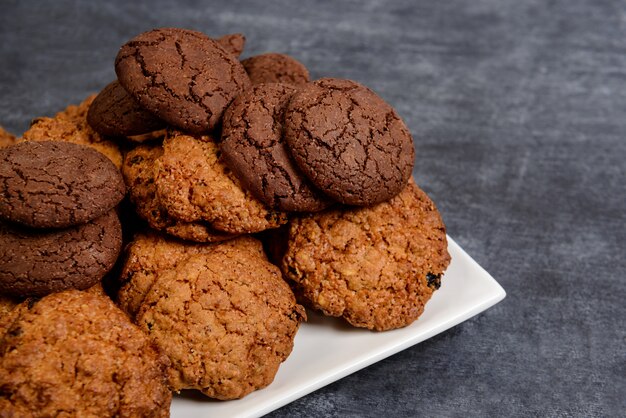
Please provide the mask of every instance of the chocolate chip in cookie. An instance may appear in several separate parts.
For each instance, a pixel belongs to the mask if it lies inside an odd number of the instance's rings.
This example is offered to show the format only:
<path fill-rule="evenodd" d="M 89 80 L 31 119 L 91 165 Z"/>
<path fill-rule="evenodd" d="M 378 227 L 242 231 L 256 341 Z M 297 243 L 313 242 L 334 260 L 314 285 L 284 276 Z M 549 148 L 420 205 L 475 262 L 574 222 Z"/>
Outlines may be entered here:
<path fill-rule="evenodd" d="M 125 187 L 121 174 L 109 159 L 102 154 L 89 147 L 66 142 L 36 142 L 28 141 L 0 149 L 0 218 L 38 228 L 58 228 L 80 224 L 96 218 L 106 213 L 121 201 L 125 193 Z"/>
<path fill-rule="evenodd" d="M 372 91 L 361 84 L 348 80 L 325 78 L 301 87 L 291 100 L 285 112 L 285 141 L 296 164 L 318 189 L 341 203 L 352 205 L 367 206 L 390 199 L 402 190 L 411 174 L 414 160 L 413 138 L 406 126 L 391 106 Z"/>
<path fill-rule="evenodd" d="M 269 206 L 282 211 L 317 211 L 323 209 L 331 204 L 331 200 L 315 189 L 292 161 L 288 151 L 283 141 L 283 113 L 286 105 L 296 89 L 289 85 L 277 83 L 255 85 L 237 97 L 225 112 L 220 145 L 224 162 L 238 176 L 244 187 Z"/>
<path fill-rule="evenodd" d="M 138 101 L 140 105 L 161 119 L 172 125 L 193 133 L 203 133 L 213 130 L 220 120 L 223 112 L 237 94 L 246 89 L 251 84 L 243 67 L 237 59 L 214 40 L 199 32 L 175 28 L 161 28 L 140 34 L 121 47 L 115 62 L 115 69 L 120 83 L 132 97 Z"/>

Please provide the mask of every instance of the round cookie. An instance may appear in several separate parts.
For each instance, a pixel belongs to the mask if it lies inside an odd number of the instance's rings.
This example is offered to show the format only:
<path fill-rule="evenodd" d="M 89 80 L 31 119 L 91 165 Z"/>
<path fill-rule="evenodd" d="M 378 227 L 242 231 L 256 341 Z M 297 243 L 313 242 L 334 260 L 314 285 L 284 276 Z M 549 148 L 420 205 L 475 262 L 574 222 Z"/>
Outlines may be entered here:
<path fill-rule="evenodd" d="M 199 242 L 213 242 L 225 240 L 231 238 L 235 235 L 216 230 L 211 225 L 204 221 L 188 222 L 180 221 L 172 218 L 161 204 L 156 193 L 155 174 L 155 162 L 163 153 L 162 145 L 142 145 L 136 147 L 128 152 L 125 157 L 122 173 L 129 192 L 129 197 L 138 215 L 148 223 L 151 228 L 163 231 L 178 238 Z"/>
<path fill-rule="evenodd" d="M 0 127 L 0 148 L 6 147 L 14 144 L 17 142 L 17 138 L 14 135 L 7 131 L 1 126 Z"/>
<path fill-rule="evenodd" d="M 46 117 L 42 117 L 34 119 L 29 129 L 22 135 L 22 140 L 27 141 L 59 141 L 70 142 L 91 147 L 105 155 L 119 168 L 121 167 L 122 159 L 121 151 L 116 143 L 108 139 L 102 137 L 90 127 L 87 121 L 87 114 L 90 106 L 96 96 L 92 95 L 78 105 L 70 105 L 64 110 L 58 113 L 52 118 Z"/>
<path fill-rule="evenodd" d="M 253 85 L 264 83 L 282 83 L 297 86 L 305 84 L 309 81 L 309 72 L 305 66 L 294 58 L 286 54 L 274 53 L 267 53 L 250 57 L 242 61 L 242 63 Z"/>
<path fill-rule="evenodd" d="M 219 399 L 236 399 L 271 383 L 281 362 L 291 353 L 294 335 L 305 316 L 304 308 L 297 304 L 291 290 L 282 278 L 279 269 L 267 261 L 260 243 L 249 235 L 221 243 L 206 245 L 187 254 L 173 246 L 168 252 L 166 243 L 162 243 L 158 253 L 162 262 L 148 262 L 155 250 L 148 245 L 132 247 L 130 259 L 135 268 L 124 267 L 126 284 L 120 291 L 121 306 L 126 298 L 132 299 L 134 322 L 145 331 L 160 349 L 169 356 L 172 365 L 169 377 L 170 387 L 176 391 L 187 388 L 197 389 L 208 396 Z M 143 257 L 144 263 L 136 262 Z"/>
<path fill-rule="evenodd" d="M 257 85 L 238 96 L 225 112 L 224 116 L 220 148 L 224 162 L 238 177 L 245 188 L 270 207 L 284 211 L 318 211 L 330 205 L 330 200 L 314 189 L 304 175 L 301 174 L 293 162 L 283 142 L 283 111 L 291 96 L 296 92 L 295 88 L 285 84 L 271 83 Z"/>
<path fill-rule="evenodd" d="M 172 395 L 168 389 L 165 376 L 168 359 L 154 349 L 149 340 L 105 295 L 73 290 L 47 296 L 40 300 L 28 300 L 13 309 L 8 326 L 0 328 L 0 380 L 2 387 L 0 394 L 0 410 L 3 416 L 33 416 L 168 417 Z"/>
<path fill-rule="evenodd" d="M 295 163 L 317 188 L 334 199 L 345 204 L 364 206 L 375 204 L 389 199 L 401 191 L 411 174 L 414 158 L 412 137 L 406 126 L 390 105 L 369 89 L 353 81 L 327 78 L 303 86 L 292 98 L 285 113 L 285 139 Z"/>
<path fill-rule="evenodd" d="M 174 28 L 161 28 L 140 34 L 122 46 L 116 58 L 115 67 L 119 82 L 140 105 L 161 119 L 172 125 L 193 133 L 203 133 L 214 129 L 220 120 L 223 112 L 237 94 L 246 89 L 251 84 L 243 67 L 235 57 L 216 42 L 200 32 Z"/>
<path fill-rule="evenodd" d="M 140 135 L 163 129 L 165 128 L 165 123 L 143 108 L 136 102 L 116 80 L 105 87 L 96 97 L 89 108 L 87 115 L 87 121 L 92 128 L 101 135 L 116 136 L 129 136 Z"/>
<path fill-rule="evenodd" d="M 411 181 L 400 194 L 390 200 L 371 207 L 329 211 L 302 216 L 291 221 L 286 252 L 283 257 L 281 267 L 285 277 L 292 281 L 298 293 L 315 308 L 330 316 L 341 316 L 354 326 L 381 331 L 407 326 L 419 317 L 435 289 L 439 287 L 441 276 L 450 262 L 444 225 L 433 202 Z"/>
<path fill-rule="evenodd" d="M 216 229 L 232 234 L 251 233 L 276 227 L 287 222 L 286 214 L 272 210 L 252 196 L 250 192 L 241 187 L 237 178 L 221 161 L 218 144 L 209 136 L 196 137 L 174 132 L 163 142 L 163 155 L 156 160 L 156 176 L 155 180 L 158 200 L 173 218 L 187 222 L 206 221 Z"/>
<path fill-rule="evenodd" d="M 66 142 L 23 142 L 0 150 L 0 218 L 38 228 L 65 227 L 86 222 L 104 214 L 117 205 L 124 198 L 125 188 L 122 176 L 116 167 L 102 154 L 89 147 Z"/>
<path fill-rule="evenodd" d="M 39 296 L 71 288 L 85 289 L 97 283 L 114 265 L 121 249 L 122 239 L 121 226 L 115 210 L 110 212 L 90 222 L 65 229 L 36 230 L 0 221 L 0 293 L 11 295 L 16 297 Z"/>
<path fill-rule="evenodd" d="M 216 39 L 216 40 L 223 48 L 234 56 L 239 57 L 243 51 L 245 44 L 246 39 L 244 35 L 240 33 L 233 34 L 228 34 Z"/>

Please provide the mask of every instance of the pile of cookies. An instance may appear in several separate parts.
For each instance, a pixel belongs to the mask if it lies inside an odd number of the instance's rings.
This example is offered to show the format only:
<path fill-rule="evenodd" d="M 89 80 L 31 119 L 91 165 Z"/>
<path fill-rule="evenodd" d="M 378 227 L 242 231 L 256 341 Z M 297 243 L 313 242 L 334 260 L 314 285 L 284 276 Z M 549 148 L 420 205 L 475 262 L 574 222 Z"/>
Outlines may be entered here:
<path fill-rule="evenodd" d="M 0 131 L 0 247 L 0 408 L 17 414 L 69 412 L 76 415 L 167 416 L 172 391 L 195 389 L 215 399 L 236 399 L 271 383 L 280 365 L 292 351 L 294 337 L 306 314 L 301 304 L 328 315 L 342 317 L 354 326 L 381 331 L 407 326 L 419 317 L 449 263 L 445 227 L 433 203 L 410 177 L 414 162 L 413 138 L 393 108 L 367 87 L 350 80 L 324 78 L 310 82 L 306 67 L 290 56 L 274 53 L 239 60 L 246 39 L 238 33 L 214 39 L 195 31 L 165 27 L 140 34 L 122 46 L 115 61 L 116 79 L 97 95 L 50 118 L 37 118 L 20 139 Z M 118 259 L 122 239 L 119 218 L 127 243 Z"/>

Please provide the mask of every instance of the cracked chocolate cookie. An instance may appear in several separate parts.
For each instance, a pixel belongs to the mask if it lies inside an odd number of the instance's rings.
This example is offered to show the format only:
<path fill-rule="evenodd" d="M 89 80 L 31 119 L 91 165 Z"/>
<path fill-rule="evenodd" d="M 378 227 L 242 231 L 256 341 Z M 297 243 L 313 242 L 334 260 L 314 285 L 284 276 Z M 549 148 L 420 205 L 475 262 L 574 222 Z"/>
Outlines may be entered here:
<path fill-rule="evenodd" d="M 400 194 L 390 200 L 371 207 L 326 211 L 291 219 L 286 252 L 283 257 L 281 267 L 285 277 L 293 282 L 297 293 L 315 308 L 330 316 L 341 316 L 354 326 L 381 331 L 407 326 L 419 317 L 435 289 L 439 288 L 439 281 L 450 261 L 444 224 L 435 206 L 428 196 L 411 181 Z"/>
<path fill-rule="evenodd" d="M 297 86 L 305 84 L 309 81 L 309 73 L 306 67 L 294 58 L 286 54 L 274 53 L 267 53 L 250 57 L 242 61 L 242 63 L 253 85 L 264 83 L 282 83 Z"/>
<path fill-rule="evenodd" d="M 206 221 L 214 228 L 231 234 L 252 233 L 275 227 L 287 222 L 286 214 L 271 209 L 252 196 L 250 192 L 242 188 L 236 177 L 221 160 L 218 144 L 209 136 L 194 136 L 173 132 L 163 142 L 163 154 L 155 161 L 156 171 L 155 180 L 158 200 L 173 218 L 187 222 Z"/>
<path fill-rule="evenodd" d="M 193 133 L 203 133 L 213 130 L 220 120 L 223 112 L 237 94 L 246 89 L 251 84 L 243 67 L 238 60 L 218 43 L 202 33 L 189 30 L 173 28 L 161 28 L 140 34 L 121 47 L 115 62 L 115 69 L 120 83 L 140 105 L 161 119 L 172 125 Z"/>
<path fill-rule="evenodd" d="M 22 140 L 27 141 L 59 141 L 70 142 L 91 147 L 105 155 L 120 169 L 122 161 L 122 155 L 117 145 L 112 141 L 102 137 L 96 132 L 91 127 L 87 122 L 87 114 L 90 106 L 96 96 L 92 95 L 78 105 L 70 105 L 64 110 L 56 114 L 53 118 L 45 117 L 41 117 L 34 119 L 30 127 L 23 135 Z"/>
<path fill-rule="evenodd" d="M 312 187 L 307 179 L 294 164 L 283 142 L 283 128 L 282 124 L 284 108 L 297 89 L 285 84 L 272 83 L 257 85 L 238 96 L 225 112 L 224 116 L 220 148 L 224 162 L 237 176 L 245 188 L 270 207 L 284 211 L 318 211 L 330 205 L 331 201 Z"/>
<path fill-rule="evenodd" d="M 246 39 L 244 35 L 240 33 L 233 34 L 228 34 L 216 39 L 216 40 L 223 48 L 234 56 L 239 57 L 243 51 L 245 44 Z"/>
<path fill-rule="evenodd" d="M 215 242 L 231 238 L 235 235 L 216 230 L 205 221 L 185 222 L 172 218 L 161 204 L 156 193 L 155 174 L 155 162 L 163 153 L 162 145 L 140 145 L 128 152 L 125 157 L 122 171 L 129 193 L 129 197 L 138 215 L 147 222 L 151 228 L 162 231 L 179 238 L 199 242 Z"/>
<path fill-rule="evenodd" d="M 352 205 L 367 206 L 390 199 L 402 190 L 411 174 L 414 160 L 413 142 L 410 132 L 391 106 L 369 89 L 354 81 L 326 78 L 303 86 L 292 98 L 285 112 L 285 140 L 297 165 L 317 188 L 339 202 Z"/>
<path fill-rule="evenodd" d="M 124 196 L 125 190 L 123 179 L 117 168 L 102 154 L 89 147 L 65 142 L 28 142 L 20 143 L 0 150 L 0 218 L 38 228 L 57 228 L 75 225 L 89 221 L 107 212 L 118 204 Z"/>
<path fill-rule="evenodd" d="M 38 296 L 71 288 L 85 289 L 95 284 L 113 267 L 121 250 L 122 238 L 121 226 L 115 210 L 87 223 L 64 229 L 31 229 L 0 220 L 0 293 L 17 297 Z"/>
<path fill-rule="evenodd" d="M 0 415 L 20 417 L 85 416 L 114 417 L 168 417 L 172 395 L 167 386 L 165 376 L 168 359 L 154 349 L 149 340 L 106 296 L 95 293 L 72 290 L 47 296 L 39 300 L 28 300 L 11 310 L 6 326 L 0 327 L 0 380 L 2 387 L 0 394 Z"/>
<path fill-rule="evenodd" d="M 165 128 L 165 123 L 139 105 L 116 80 L 105 87 L 94 99 L 88 111 L 86 120 L 93 129 L 100 134 L 117 137 L 125 137 L 145 134 Z"/>
<path fill-rule="evenodd" d="M 138 326 L 145 331 L 161 350 L 169 356 L 172 365 L 169 376 L 171 390 L 196 389 L 211 397 L 221 399 L 236 399 L 271 383 L 281 363 L 291 353 L 294 335 L 305 316 L 304 308 L 297 304 L 291 290 L 282 278 L 279 269 L 268 261 L 259 242 L 248 235 L 221 243 L 187 247 L 158 238 L 142 239 L 132 244 L 122 278 L 124 283 L 119 296 L 121 305 L 133 307 L 129 312 Z"/>
<path fill-rule="evenodd" d="M 17 142 L 17 138 L 12 134 L 4 129 L 4 128 L 0 126 L 0 148 L 9 146 L 14 144 Z"/>

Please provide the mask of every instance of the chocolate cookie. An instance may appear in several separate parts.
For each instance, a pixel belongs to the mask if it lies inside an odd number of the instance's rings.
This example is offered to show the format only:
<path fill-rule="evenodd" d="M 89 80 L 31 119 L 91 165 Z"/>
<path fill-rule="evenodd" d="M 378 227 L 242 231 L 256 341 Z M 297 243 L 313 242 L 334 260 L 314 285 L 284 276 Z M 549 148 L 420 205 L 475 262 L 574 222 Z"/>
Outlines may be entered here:
<path fill-rule="evenodd" d="M 412 137 L 406 126 L 390 105 L 369 89 L 353 81 L 327 78 L 303 86 L 292 98 L 285 113 L 285 140 L 297 165 L 316 187 L 326 194 L 342 203 L 353 205 L 367 206 L 384 201 L 396 195 L 402 190 L 411 174 L 414 158 Z"/>
<path fill-rule="evenodd" d="M 0 148 L 12 145 L 16 143 L 17 142 L 17 138 L 12 134 L 0 126 Z"/>
<path fill-rule="evenodd" d="M 220 243 L 193 247 L 189 251 L 175 242 L 171 247 L 166 241 L 150 240 L 132 244 L 122 278 L 125 283 L 119 294 L 121 306 L 132 306 L 131 315 L 138 326 L 145 331 L 160 349 L 169 356 L 172 366 L 169 377 L 170 387 L 176 391 L 187 388 L 197 389 L 208 396 L 220 399 L 236 399 L 271 383 L 281 362 L 291 353 L 294 335 L 305 316 L 304 309 L 297 304 L 289 287 L 283 280 L 277 267 L 268 262 L 258 241 L 248 236 Z"/>
<path fill-rule="evenodd" d="M 425 193 L 411 181 L 400 194 L 390 200 L 371 207 L 328 211 L 302 216 L 291 221 L 286 252 L 282 261 L 282 270 L 286 278 L 293 282 L 297 290 L 312 306 L 331 316 L 342 316 L 352 325 L 381 331 L 405 326 L 413 322 L 422 312 L 433 291 L 439 287 L 441 277 L 450 262 L 444 225 L 435 206 Z"/>
<path fill-rule="evenodd" d="M 86 222 L 107 212 L 121 201 L 125 193 L 125 186 L 121 175 L 115 166 L 102 154 L 88 147 L 66 142 L 23 142 L 0 150 L 0 217 L 11 221 L 38 228 L 65 227 Z"/>
<path fill-rule="evenodd" d="M 288 85 L 275 83 L 257 85 L 238 96 L 224 113 L 221 147 L 223 161 L 238 177 L 245 188 L 249 190 L 259 199 L 272 208 L 284 211 L 315 211 L 323 209 L 330 204 L 330 200 L 314 189 L 304 175 L 302 175 L 293 162 L 283 142 L 283 128 L 282 124 L 284 108 L 296 89 Z"/>
<path fill-rule="evenodd" d="M 267 53 L 247 58 L 241 62 L 249 76 L 252 84 L 270 83 L 277 82 L 297 86 L 305 84 L 309 81 L 309 73 L 306 67 L 294 58 L 285 54 L 275 53 Z"/>
<path fill-rule="evenodd" d="M 141 145 L 131 150 L 126 154 L 122 171 L 129 193 L 130 200 L 133 204 L 138 215 L 148 223 L 150 227 L 162 231 L 179 238 L 199 242 L 215 242 L 231 238 L 235 235 L 216 230 L 205 221 L 188 222 L 180 221 L 173 218 L 168 214 L 166 209 L 162 206 L 156 193 L 155 176 L 155 160 L 163 154 L 163 149 L 161 145 Z"/>
<path fill-rule="evenodd" d="M 90 292 L 82 292 L 73 290 L 47 296 L 39 300 L 28 300 L 13 309 L 8 326 L 0 328 L 0 380 L 2 387 L 0 394 L 0 415 L 14 417 L 71 417 L 168 417 L 172 395 L 167 386 L 165 376 L 168 359 L 154 349 L 149 340 L 106 296 Z"/>
<path fill-rule="evenodd" d="M 172 28 L 161 28 L 140 34 L 124 45 L 116 56 L 115 67 L 119 82 L 140 105 L 168 123 L 189 132 L 200 133 L 213 130 L 220 120 L 223 112 L 236 95 L 248 87 L 250 83 L 249 79 L 243 67 L 235 57 L 216 42 L 202 33 L 189 30 Z"/>
<path fill-rule="evenodd" d="M 163 155 L 156 160 L 156 176 L 155 180 L 158 199 L 171 217 L 186 222 L 205 221 L 218 230 L 233 234 L 250 233 L 276 227 L 287 222 L 286 214 L 270 209 L 241 187 L 239 181 L 220 159 L 218 144 L 209 136 L 192 136 L 174 132 L 163 142 Z"/>
<path fill-rule="evenodd" d="M 121 226 L 116 213 L 112 211 L 90 222 L 65 229 L 36 230 L 0 221 L 0 292 L 17 297 L 38 296 L 71 288 L 84 289 L 94 285 L 112 268 L 116 261 L 121 248 L 122 240 Z"/>
<path fill-rule="evenodd" d="M 27 141 L 59 141 L 70 142 L 91 147 L 105 155 L 120 169 L 122 161 L 122 155 L 117 144 L 114 142 L 101 136 L 91 128 L 87 122 L 87 114 L 90 106 L 96 96 L 92 95 L 78 105 L 70 105 L 64 110 L 58 113 L 52 118 L 46 117 L 42 117 L 34 119 L 30 127 L 23 135 L 22 140 Z"/>
<path fill-rule="evenodd" d="M 165 123 L 143 108 L 133 99 L 119 83 L 118 81 L 114 81 L 105 87 L 96 97 L 89 108 L 87 115 L 87 121 L 92 128 L 101 135 L 116 136 L 129 136 L 140 135 L 166 128 Z"/>
<path fill-rule="evenodd" d="M 228 34 L 216 39 L 217 42 L 227 51 L 236 57 L 239 57 L 243 51 L 245 44 L 246 39 L 244 35 L 240 33 L 233 34 Z"/>

